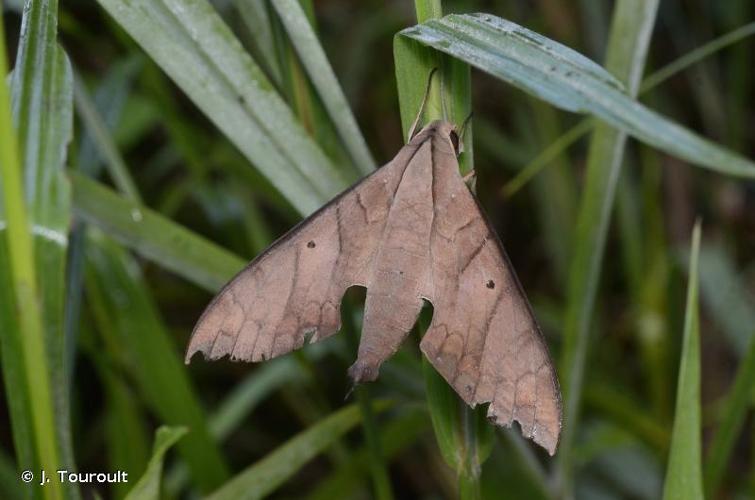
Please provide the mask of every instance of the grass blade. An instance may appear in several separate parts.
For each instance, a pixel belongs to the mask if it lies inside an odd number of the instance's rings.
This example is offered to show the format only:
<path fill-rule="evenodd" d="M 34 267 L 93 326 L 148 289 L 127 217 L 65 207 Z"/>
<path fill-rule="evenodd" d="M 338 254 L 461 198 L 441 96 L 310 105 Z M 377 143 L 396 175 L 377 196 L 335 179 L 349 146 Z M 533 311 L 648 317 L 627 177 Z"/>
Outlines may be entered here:
<path fill-rule="evenodd" d="M 10 103 L 5 80 L 0 86 L 0 119 L 3 123 L 1 169 L 3 206 L 0 210 L 0 227 L 7 235 L 0 261 L 8 301 L 0 310 L 3 325 L 2 340 L 3 367 L 18 457 L 22 468 L 42 467 L 48 471 L 74 468 L 69 419 L 69 382 L 65 365 L 63 325 L 67 235 L 70 212 L 70 194 L 63 170 L 72 130 L 72 75 L 67 57 L 57 44 L 57 1 L 32 1 L 27 3 L 22 20 L 22 34 L 11 84 L 14 123 L 11 122 Z M 75 485 L 52 482 L 47 487 L 35 492 L 46 497 L 79 496 Z M 0 26 L 0 74 L 6 75 L 4 35 Z"/>
<path fill-rule="evenodd" d="M 74 210 L 77 217 L 100 228 L 115 239 L 149 259 L 187 279 L 211 291 L 216 291 L 247 264 L 244 260 L 149 209 L 122 197 L 100 184 L 74 172 L 69 172 L 73 188 Z"/>
<path fill-rule="evenodd" d="M 588 153 L 586 182 L 582 195 L 575 232 L 575 246 L 569 271 L 569 283 L 564 331 L 564 345 L 561 358 L 561 379 L 564 396 L 564 423 L 559 454 L 560 486 L 568 492 L 572 489 L 573 449 L 578 423 L 590 330 L 610 218 L 626 140 L 626 135 L 600 123 L 595 130 Z M 640 9 L 634 0 L 622 0 L 616 4 L 607 52 L 607 67 L 625 83 L 631 95 L 636 94 L 658 5 L 657 0 L 642 1 Z"/>
<path fill-rule="evenodd" d="M 106 352 L 94 343 L 95 336 L 88 323 L 84 323 L 80 345 L 94 366 L 106 392 L 105 430 L 108 456 L 109 471 L 124 471 L 130 476 L 132 485 L 122 482 L 113 485 L 113 495 L 118 498 L 123 498 L 133 486 L 134 478 L 143 474 L 146 469 L 150 454 L 148 438 L 144 422 L 142 407 L 118 369 L 118 363 Z"/>
<path fill-rule="evenodd" d="M 439 69 L 432 81 L 424 112 L 417 127 L 436 119 L 445 119 L 460 126 L 471 112 L 470 67 L 465 63 L 429 49 L 406 37 L 396 35 L 394 39 L 394 57 L 403 131 L 405 138 L 420 109 L 428 83 L 428 77 L 434 69 Z M 459 493 L 463 499 L 479 497 L 479 480 L 481 467 L 492 440 L 491 428 L 479 426 L 480 410 L 470 410 L 428 362 L 423 358 L 423 371 L 427 393 L 427 399 L 437 443 L 444 460 L 456 472 L 459 482 Z M 415 7 L 418 23 L 443 14 L 440 0 L 416 0 Z M 473 169 L 472 127 L 468 126 L 464 136 L 464 151 L 459 160 L 461 172 L 465 173 Z M 427 322 L 420 318 L 420 325 Z"/>
<path fill-rule="evenodd" d="M 737 437 L 744 425 L 747 411 L 751 404 L 752 398 L 752 388 L 755 384 L 755 335 L 751 338 L 749 347 L 741 362 L 731 389 L 726 397 L 726 401 L 721 412 L 723 417 L 710 445 L 704 471 L 706 496 L 715 499 L 714 495 L 721 483 Z"/>
<path fill-rule="evenodd" d="M 350 460 L 342 465 L 316 487 L 313 492 L 307 495 L 308 500 L 328 500 L 336 498 L 354 498 L 359 487 L 363 486 L 362 479 L 370 473 L 371 450 L 364 448 L 355 452 Z M 427 413 L 414 408 L 402 415 L 391 419 L 380 434 L 379 448 L 383 450 L 385 459 L 389 461 L 415 442 L 427 429 Z"/>
<path fill-rule="evenodd" d="M 346 186 L 348 179 L 344 178 L 302 128 L 259 67 L 243 49 L 230 30 L 206 0 L 136 0 L 98 0 L 101 4 L 145 50 L 194 102 L 297 209 L 302 214 L 309 214 Z"/>
<path fill-rule="evenodd" d="M 692 163 L 725 174 L 751 178 L 755 177 L 755 162 L 699 136 L 643 106 L 626 93 L 614 77 L 592 61 L 566 47 L 515 24 L 488 14 L 469 15 L 451 15 L 406 29 L 401 34 L 456 57 L 558 107 L 569 111 L 589 113 L 639 140 Z"/>
<path fill-rule="evenodd" d="M 161 427 L 156 431 L 153 453 L 146 470 L 144 474 L 125 498 L 128 500 L 156 500 L 161 498 L 160 491 L 160 486 L 164 457 L 167 451 L 187 433 L 188 429 L 184 427 Z"/>
<path fill-rule="evenodd" d="M 281 20 L 296 51 L 336 128 L 341 139 L 355 165 L 362 174 L 369 174 L 376 168 L 375 164 L 343 92 L 324 51 L 307 17 L 298 0 L 274 0 L 272 4 Z"/>
<path fill-rule="evenodd" d="M 77 79 L 74 94 L 78 112 L 89 135 L 92 139 L 92 143 L 99 148 L 99 153 L 108 169 L 110 176 L 117 188 L 129 198 L 140 203 L 141 198 L 124 161 L 113 139 L 103 118 L 98 111 L 84 84 Z"/>
<path fill-rule="evenodd" d="M 640 88 L 641 94 L 655 87 L 675 74 L 726 47 L 755 34 L 755 22 L 750 22 L 703 45 L 685 54 L 663 68 L 655 72 L 644 80 Z"/>
<path fill-rule="evenodd" d="M 755 34 L 755 21 L 736 29 L 717 38 L 680 57 L 662 68 L 656 71 L 643 80 L 638 95 L 643 95 L 678 73 L 723 49 L 748 37 Z M 591 130 L 594 124 L 592 119 L 584 119 L 554 141 L 531 161 L 510 181 L 504 186 L 502 193 L 506 196 L 511 197 L 544 168 L 549 165 L 551 160 Z"/>
<path fill-rule="evenodd" d="M 219 442 L 224 442 L 252 413 L 257 405 L 274 393 L 287 385 L 305 381 L 307 377 L 302 365 L 291 358 L 279 358 L 270 361 L 257 368 L 243 380 L 239 382 L 209 416 L 208 423 L 210 433 Z M 176 496 L 188 480 L 188 471 L 183 464 L 178 464 L 166 473 L 165 478 L 166 491 Z M 315 344 L 308 348 L 313 360 L 319 359 L 327 350 L 327 346 L 323 344 Z"/>
<path fill-rule="evenodd" d="M 699 330 L 698 269 L 701 230 L 699 220 L 693 231 L 682 349 L 680 364 L 675 415 L 663 496 L 664 500 L 682 499 L 691 500 L 704 498 L 703 492 L 701 458 L 701 415 L 700 392 L 700 353 Z"/>
<path fill-rule="evenodd" d="M 268 8 L 268 0 L 234 0 L 234 5 L 240 14 L 253 43 L 252 51 L 253 55 L 263 68 L 274 84 L 280 88 L 282 81 L 281 70 L 277 56 L 275 41 L 271 24 L 271 15 Z"/>
<path fill-rule="evenodd" d="M 732 351 L 739 356 L 747 352 L 755 336 L 751 326 L 755 324 L 755 305 L 752 300 L 745 281 L 741 276 L 741 271 L 737 270 L 733 257 L 721 243 L 708 243 L 701 248 L 700 259 L 700 284 L 702 298 L 712 316 L 725 334 Z"/>
<path fill-rule="evenodd" d="M 218 447 L 209 432 L 204 412 L 194 392 L 181 359 L 161 320 L 136 262 L 125 250 L 98 232 L 90 230 L 86 247 L 87 269 L 86 274 L 87 296 L 93 307 L 99 330 L 114 359 L 121 358 L 138 383 L 143 397 L 163 422 L 169 425 L 187 426 L 191 431 L 178 447 L 191 470 L 192 478 L 203 491 L 208 491 L 222 483 L 228 476 L 227 468 Z"/>
<path fill-rule="evenodd" d="M 332 444 L 339 438 L 357 425 L 361 419 L 361 413 L 357 405 L 350 405 L 330 415 L 294 437 L 261 460 L 240 473 L 220 489 L 207 498 L 210 500 L 236 499 L 240 498 L 251 499 L 263 498 L 274 491 L 305 464 Z M 388 405 L 384 403 L 376 406 L 378 411 L 386 409 Z"/>

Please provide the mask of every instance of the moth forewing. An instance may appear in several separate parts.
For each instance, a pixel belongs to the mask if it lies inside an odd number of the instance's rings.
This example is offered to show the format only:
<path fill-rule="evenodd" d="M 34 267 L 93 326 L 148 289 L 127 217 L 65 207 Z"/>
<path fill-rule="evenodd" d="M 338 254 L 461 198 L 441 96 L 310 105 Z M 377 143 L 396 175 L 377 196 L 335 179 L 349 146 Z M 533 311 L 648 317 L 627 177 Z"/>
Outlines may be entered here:
<path fill-rule="evenodd" d="M 355 284 L 367 287 L 363 329 L 357 360 L 348 371 L 355 383 L 375 379 L 383 362 L 394 354 L 418 318 L 424 297 L 434 305 L 433 319 L 420 347 L 432 364 L 469 405 L 489 403 L 488 416 L 500 426 L 519 421 L 523 433 L 554 454 L 560 432 L 561 410 L 558 382 L 546 346 L 526 298 L 498 238 L 459 172 L 453 125 L 439 120 L 424 127 L 390 162 L 349 189 L 283 236 L 239 273 L 210 303 L 195 327 L 187 352 L 187 362 L 197 350 L 213 360 L 228 355 L 233 359 L 260 362 L 301 347 L 306 340 L 318 341 L 335 333 L 340 327 L 340 303 L 346 289 Z"/>

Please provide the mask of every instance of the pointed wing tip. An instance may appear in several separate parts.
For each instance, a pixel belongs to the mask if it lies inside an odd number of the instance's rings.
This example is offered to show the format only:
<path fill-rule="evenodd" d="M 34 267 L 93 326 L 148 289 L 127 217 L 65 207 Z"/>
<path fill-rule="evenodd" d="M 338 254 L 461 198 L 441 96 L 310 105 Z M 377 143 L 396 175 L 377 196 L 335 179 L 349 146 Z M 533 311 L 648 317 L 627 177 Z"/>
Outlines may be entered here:
<path fill-rule="evenodd" d="M 534 437 L 531 439 L 537 444 L 546 450 L 550 457 L 554 456 L 558 446 L 559 438 L 557 435 L 556 439 L 549 440 L 538 439 Z"/>
<path fill-rule="evenodd" d="M 502 423 L 505 427 L 513 428 L 513 421 L 516 421 L 519 425 L 519 429 L 523 437 L 532 441 L 545 450 L 551 457 L 555 455 L 560 439 L 560 432 L 561 428 L 560 421 L 558 422 L 557 429 L 553 430 L 547 429 L 537 432 L 534 429 L 528 432 L 524 430 L 523 426 L 519 420 L 515 419 L 507 423 Z"/>
<path fill-rule="evenodd" d="M 193 356 L 198 352 L 202 352 L 204 359 L 207 359 L 207 353 L 201 348 L 197 347 L 191 342 L 187 349 L 184 359 L 184 364 L 189 365 Z"/>
<path fill-rule="evenodd" d="M 212 340 L 208 341 L 209 340 L 199 341 L 203 338 L 196 327 L 194 333 L 193 331 L 188 345 L 184 359 L 185 364 L 189 365 L 195 354 L 200 353 L 205 361 L 213 359 L 212 352 L 214 343 Z"/>

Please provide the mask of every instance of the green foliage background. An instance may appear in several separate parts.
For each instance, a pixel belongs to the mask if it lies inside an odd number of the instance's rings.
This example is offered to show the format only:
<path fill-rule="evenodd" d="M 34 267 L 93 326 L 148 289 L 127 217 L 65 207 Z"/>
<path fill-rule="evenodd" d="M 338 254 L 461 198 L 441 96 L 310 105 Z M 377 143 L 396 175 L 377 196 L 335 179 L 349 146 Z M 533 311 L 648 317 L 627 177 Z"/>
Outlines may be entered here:
<path fill-rule="evenodd" d="M 239 0 L 19 0 L 2 3 L 0 110 L 0 345 L 4 402 L 0 416 L 0 497 L 8 498 L 192 498 L 581 498 L 755 498 L 752 407 L 755 376 L 755 179 L 753 117 L 753 5 L 746 0 L 449 1 Z M 346 369 L 355 358 L 364 292 L 349 292 L 344 302 L 344 331 L 327 341 L 260 365 L 181 361 L 191 328 L 213 293 L 248 261 L 292 225 L 393 155 L 403 145 L 433 68 L 438 68 L 422 121 L 444 117 L 459 124 L 474 110 L 460 163 L 464 172 L 476 170 L 476 192 L 497 229 L 531 300 L 556 362 L 564 396 L 563 434 L 557 454 L 550 458 L 512 429 L 495 429 L 484 420 L 484 409 L 468 410 L 419 353 L 416 342 L 431 318 L 426 310 L 404 348 L 384 366 L 378 382 L 359 387 L 346 402 Z M 38 470 L 128 471 L 129 484 L 22 483 L 21 470 Z"/>

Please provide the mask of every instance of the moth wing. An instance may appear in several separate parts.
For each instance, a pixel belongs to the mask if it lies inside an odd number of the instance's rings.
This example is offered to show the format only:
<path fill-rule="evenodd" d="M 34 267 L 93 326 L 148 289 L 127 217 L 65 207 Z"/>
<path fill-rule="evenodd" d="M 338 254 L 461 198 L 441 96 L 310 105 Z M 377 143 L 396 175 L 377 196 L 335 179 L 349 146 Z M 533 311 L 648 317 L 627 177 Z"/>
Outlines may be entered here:
<path fill-rule="evenodd" d="M 519 422 L 524 435 L 541 445 L 552 455 L 555 451 L 561 428 L 561 404 L 557 378 L 544 340 L 519 282 L 498 238 L 476 200 L 461 179 L 457 171 L 453 171 L 453 178 L 435 182 L 440 188 L 436 195 L 436 217 L 430 243 L 433 262 L 425 296 L 434 306 L 432 322 L 421 342 L 421 349 L 436 369 L 470 406 L 489 402 L 488 418 L 497 424 L 510 426 L 514 420 Z"/>
<path fill-rule="evenodd" d="M 272 358 L 301 347 L 307 339 L 314 342 L 330 336 L 340 328 L 340 303 L 345 290 L 352 285 L 365 285 L 389 210 L 405 167 L 416 148 L 409 144 L 390 162 L 343 193 L 295 227 L 256 258 L 224 287 L 208 306 L 195 326 L 186 354 L 186 363 L 197 352 L 202 352 L 206 358 L 215 360 L 229 354 L 232 360 L 258 361 Z"/>

